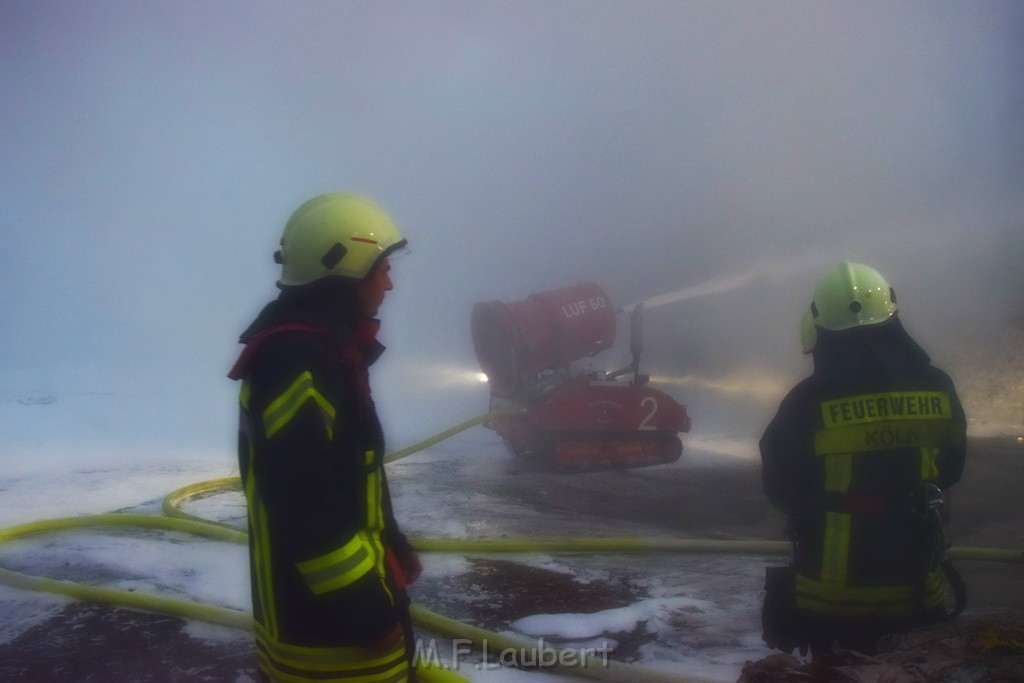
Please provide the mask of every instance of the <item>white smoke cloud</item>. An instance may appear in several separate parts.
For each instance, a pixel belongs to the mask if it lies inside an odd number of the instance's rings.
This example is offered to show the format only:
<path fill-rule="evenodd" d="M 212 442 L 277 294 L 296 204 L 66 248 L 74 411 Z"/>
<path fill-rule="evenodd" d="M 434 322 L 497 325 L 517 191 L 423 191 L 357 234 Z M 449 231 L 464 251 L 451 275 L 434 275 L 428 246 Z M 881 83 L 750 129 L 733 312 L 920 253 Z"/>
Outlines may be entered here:
<path fill-rule="evenodd" d="M 713 376 L 724 366 L 755 362 L 797 367 L 796 327 L 820 262 L 848 258 L 874 263 L 899 287 L 909 323 L 930 339 L 942 334 L 951 320 L 999 319 L 1008 305 L 1020 306 L 1021 208 L 1021 8 L 1013 2 L 784 4 L 576 1 L 533 3 L 447 1 L 422 3 L 106 3 L 4 2 L 0 8 L 0 239 L 7 257 L 0 273 L 0 384 L 4 390 L 138 388 L 166 406 L 190 439 L 229 442 L 233 426 L 189 415 L 228 415 L 233 387 L 225 378 L 239 332 L 274 291 L 272 254 L 283 222 L 294 207 L 316 193 L 342 187 L 367 192 L 391 211 L 413 244 L 383 311 L 389 353 L 474 370 L 467 318 L 476 300 L 521 298 L 535 291 L 592 279 L 616 302 L 666 302 L 648 315 L 651 361 L 667 374 Z M 381 386 L 375 395 L 389 413 L 413 420 L 421 395 Z M 378 372 L 391 383 L 403 381 L 400 373 L 386 359 Z"/>

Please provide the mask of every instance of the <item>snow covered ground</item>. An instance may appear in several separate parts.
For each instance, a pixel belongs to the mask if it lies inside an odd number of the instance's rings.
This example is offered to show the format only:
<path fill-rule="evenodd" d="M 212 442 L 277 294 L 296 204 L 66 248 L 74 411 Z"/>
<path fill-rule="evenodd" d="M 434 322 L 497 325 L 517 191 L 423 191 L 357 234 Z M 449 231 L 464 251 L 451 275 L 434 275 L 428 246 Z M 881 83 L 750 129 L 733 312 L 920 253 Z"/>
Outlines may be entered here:
<path fill-rule="evenodd" d="M 503 631 L 569 648 L 619 647 L 624 638 L 630 642 L 629 658 L 650 667 L 734 680 L 745 660 L 768 654 L 760 644 L 758 616 L 762 558 L 658 557 L 530 554 L 499 557 L 440 554 L 425 555 L 425 572 L 413 596 L 438 612 L 471 613 L 475 606 L 501 600 L 501 589 L 473 582 L 482 565 L 493 560 L 564 580 L 564 592 L 571 600 L 575 586 L 587 594 L 611 585 L 616 596 L 600 605 L 578 602 L 573 609 L 536 607 L 536 612 L 481 625 L 503 624 Z M 184 485 L 235 474 L 233 452 L 164 451 L 132 446 L 70 448 L 56 439 L 49 447 L 14 438 L 7 440 L 0 478 L 0 528 L 46 519 L 124 511 L 159 514 L 163 495 Z M 164 532 L 121 530 L 77 530 L 17 540 L 0 547 L 0 563 L 6 568 L 30 574 L 194 600 L 241 610 L 249 605 L 244 547 Z M 410 536 L 461 538 L 541 535 L 567 537 L 591 535 L 643 537 L 651 532 L 638 523 L 598 524 L 584 516 L 547 514 L 502 497 L 480 483 L 508 478 L 515 463 L 492 433 L 478 427 L 388 466 L 397 512 Z M 130 396 L 8 397 L 0 405 L 10 423 L 28 431 L 47 421 L 60 433 L 107 410 L 116 412 L 129 406 Z M 60 612 L 68 599 L 0 586 L 0 645 Z M 188 503 L 188 513 L 242 525 L 243 502 L 239 494 L 228 493 Z M 517 673 L 486 665 L 476 654 L 463 657 L 462 673 L 473 680 L 508 680 Z M 249 638 L 220 627 L 194 624 L 188 630 L 201 638 Z M 691 456 L 712 459 L 723 456 L 697 448 Z M 723 440 L 723 451 L 737 446 Z"/>
<path fill-rule="evenodd" d="M 629 655 L 646 667 L 735 680 L 744 661 L 768 654 L 760 643 L 758 615 L 763 559 L 659 556 L 557 555 L 532 553 L 499 557 L 544 574 L 560 575 L 568 586 L 614 585 L 620 603 L 604 609 L 581 603 L 575 610 L 544 610 L 512 620 L 505 631 L 570 650 L 618 646 L 623 638 L 642 641 Z M 122 530 L 79 530 L 17 540 L 0 547 L 0 564 L 24 573 L 198 601 L 238 609 L 248 609 L 246 554 L 242 546 L 159 532 Z M 396 507 L 410 536 L 495 538 L 503 535 L 594 536 L 594 521 L 576 517 L 557 518 L 473 490 L 480 477 L 508 476 L 509 457 L 489 432 L 469 433 L 390 466 Z M 158 514 L 161 497 L 182 485 L 230 475 L 233 471 L 227 457 L 196 458 L 184 453 L 134 460 L 108 457 L 95 467 L 53 469 L 59 453 L 22 453 L 20 466 L 0 479 L 0 528 L 49 518 L 127 511 Z M 493 588 L 459 580 L 474 573 L 474 560 L 495 559 L 493 555 L 425 554 L 425 572 L 413 596 L 437 611 L 470 611 L 474 604 L 502 599 Z M 0 645 L 60 612 L 69 599 L 0 586 Z M 231 492 L 188 504 L 188 513 L 239 524 L 242 511 L 241 496 Z M 522 674 L 486 664 L 475 654 L 462 657 L 461 673 L 473 680 L 509 680 Z M 188 633 L 203 639 L 247 639 L 249 634 L 193 623 Z M 616 528 L 600 525 L 600 535 L 636 536 L 646 533 L 640 525 L 623 524 Z M 442 643 L 442 652 L 451 656 L 451 643 Z"/>
<path fill-rule="evenodd" d="M 425 572 L 413 591 L 414 600 L 453 618 L 473 618 L 482 626 L 576 652 L 610 645 L 613 659 L 635 662 L 644 668 L 735 681 L 744 663 L 771 654 L 760 641 L 760 607 L 763 571 L 770 558 L 702 555 L 552 554 L 487 555 L 456 553 L 425 554 Z M 159 514 L 163 495 L 184 485 L 237 473 L 231 449 L 154 448 L 142 439 L 103 444 L 102 435 L 132 408 L 133 397 L 116 394 L 76 394 L 0 392 L 0 421 L 6 431 L 0 468 L 0 528 L 45 519 L 123 511 Z M 514 462 L 493 434 L 478 427 L 388 466 L 397 514 L 409 536 L 433 538 L 499 538 L 503 536 L 668 536 L 642 523 L 538 509 L 501 493 L 501 482 L 514 476 Z M 23 539 L 0 546 L 0 565 L 16 571 L 198 601 L 238 609 L 248 609 L 246 556 L 243 546 L 160 532 L 82 530 Z M 1016 411 L 1022 393 L 1018 361 L 1009 353 L 983 362 L 1010 364 L 991 375 L 953 373 L 963 390 L 974 434 L 1023 432 Z M 717 414 L 696 425 L 714 425 L 718 432 L 699 429 L 686 438 L 685 465 L 719 466 L 756 458 L 756 435 L 723 426 L 750 423 L 750 415 L 768 415 L 774 402 L 759 396 L 736 408 L 747 416 L 738 423 Z M 59 613 L 69 599 L 0 586 L 0 646 Z M 461 674 L 475 681 L 558 680 L 556 674 L 516 671 L 489 664 L 475 654 L 462 656 Z M 228 493 L 189 503 L 187 512 L 241 526 L 244 510 L 240 494 Z M 221 627 L 192 623 L 188 634 L 209 642 L 242 642 L 250 636 Z M 722 406 L 692 386 L 691 413 L 718 412 Z M 67 435 L 84 432 L 94 436 L 72 449 Z"/>

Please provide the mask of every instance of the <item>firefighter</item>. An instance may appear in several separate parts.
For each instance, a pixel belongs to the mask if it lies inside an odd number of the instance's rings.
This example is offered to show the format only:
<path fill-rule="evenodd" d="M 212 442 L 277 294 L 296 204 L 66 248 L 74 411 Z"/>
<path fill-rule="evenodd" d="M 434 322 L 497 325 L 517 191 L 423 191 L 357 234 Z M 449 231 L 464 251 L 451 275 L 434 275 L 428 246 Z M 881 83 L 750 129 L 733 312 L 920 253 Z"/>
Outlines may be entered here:
<path fill-rule="evenodd" d="M 955 484 L 961 478 L 966 450 L 966 419 L 951 378 L 931 364 L 928 354 L 907 334 L 898 316 L 895 292 L 881 274 L 870 266 L 844 261 L 824 275 L 815 288 L 810 311 L 814 333 L 802 324 L 803 347 L 814 359 L 813 373 L 790 390 L 760 440 L 763 488 L 770 502 L 788 516 L 787 529 L 793 541 L 795 616 L 785 627 L 766 618 L 764 639 L 771 646 L 788 651 L 797 646 L 816 655 L 829 652 L 833 644 L 867 653 L 873 653 L 877 639 L 887 633 L 901 632 L 945 615 L 944 550 L 934 493 Z M 766 609 L 781 602 L 778 596 L 766 596 Z"/>
<path fill-rule="evenodd" d="M 369 388 L 368 369 L 384 349 L 376 340 L 378 308 L 392 286 L 389 257 L 407 243 L 386 213 L 363 196 L 333 192 L 313 198 L 298 208 L 286 224 L 275 259 L 282 266 L 279 297 L 269 303 L 241 336 L 245 348 L 229 376 L 242 381 L 240 395 L 239 466 L 247 502 L 252 596 L 257 656 L 263 681 L 354 680 L 369 682 L 412 680 L 412 636 L 405 585 L 418 577 L 420 562 L 394 520 L 383 464 L 384 439 Z"/>

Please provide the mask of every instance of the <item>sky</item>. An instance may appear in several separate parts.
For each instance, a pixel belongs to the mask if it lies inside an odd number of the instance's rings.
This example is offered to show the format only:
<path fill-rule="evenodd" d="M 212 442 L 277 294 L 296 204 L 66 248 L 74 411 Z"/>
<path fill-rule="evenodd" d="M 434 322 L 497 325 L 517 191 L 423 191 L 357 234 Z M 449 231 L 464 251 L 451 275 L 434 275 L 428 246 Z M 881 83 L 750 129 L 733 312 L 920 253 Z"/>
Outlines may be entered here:
<path fill-rule="evenodd" d="M 873 264 L 895 284 L 908 328 L 927 342 L 1024 318 L 1024 5 L 1013 1 L 803 2 L 540 0 L 514 1 L 168 2 L 4 0 L 0 6 L 0 242 L 6 260 L 0 276 L 0 398 L 38 404 L 108 401 L 121 416 L 98 425 L 87 438 L 99 442 L 119 435 L 219 449 L 233 447 L 236 386 L 224 377 L 239 349 L 236 337 L 276 291 L 273 254 L 288 214 L 312 195 L 342 189 L 365 193 L 387 209 L 410 242 L 411 252 L 392 263 L 395 286 L 381 312 L 387 355 L 374 370 L 375 396 L 396 448 L 487 410 L 486 389 L 471 382 L 477 367 L 469 332 L 469 312 L 478 300 L 519 300 L 535 292 L 591 280 L 619 306 L 703 286 L 709 293 L 649 309 L 645 318 L 651 372 L 721 377 L 740 370 L 784 375 L 801 370 L 797 329 L 816 277 L 843 257 Z M 18 438 L 79 438 L 40 415 L 26 419 Z"/>

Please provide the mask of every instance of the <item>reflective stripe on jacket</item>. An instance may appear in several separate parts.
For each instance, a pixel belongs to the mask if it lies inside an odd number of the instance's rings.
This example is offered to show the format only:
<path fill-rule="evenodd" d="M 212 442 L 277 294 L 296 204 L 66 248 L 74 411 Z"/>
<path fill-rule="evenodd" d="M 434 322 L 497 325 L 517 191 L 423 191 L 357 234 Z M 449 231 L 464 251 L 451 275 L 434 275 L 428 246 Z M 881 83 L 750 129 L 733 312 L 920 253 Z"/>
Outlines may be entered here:
<path fill-rule="evenodd" d="M 943 372 L 929 366 L 918 378 L 895 388 L 845 387 L 813 375 L 796 386 L 784 400 L 761 440 L 763 484 L 771 502 L 790 515 L 790 527 L 795 536 L 796 597 L 798 608 L 814 614 L 847 617 L 876 617 L 898 619 L 924 613 L 943 602 L 944 587 L 939 569 L 929 565 L 932 550 L 924 518 L 914 510 L 922 483 L 933 483 L 945 488 L 960 478 L 965 450 L 965 418 L 951 381 Z"/>
<path fill-rule="evenodd" d="M 274 682 L 304 681 L 311 680 L 356 680 L 362 683 L 399 683 L 408 680 L 410 670 L 404 639 L 399 639 L 394 646 L 385 652 L 379 652 L 360 647 L 303 647 L 286 644 L 268 636 L 262 626 L 257 623 L 256 632 L 257 659 L 260 669 Z"/>

